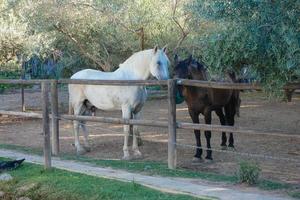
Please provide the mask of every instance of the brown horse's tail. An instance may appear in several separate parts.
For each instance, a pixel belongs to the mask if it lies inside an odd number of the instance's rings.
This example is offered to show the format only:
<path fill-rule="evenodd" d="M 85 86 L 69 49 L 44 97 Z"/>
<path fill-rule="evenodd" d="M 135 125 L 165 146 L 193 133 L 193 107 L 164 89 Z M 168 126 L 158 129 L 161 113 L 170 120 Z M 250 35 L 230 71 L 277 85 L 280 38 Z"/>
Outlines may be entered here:
<path fill-rule="evenodd" d="M 240 117 L 240 106 L 241 102 L 240 95 L 240 91 L 238 90 L 233 90 L 232 99 L 232 103 L 235 109 L 235 112 L 238 117 Z M 238 82 L 238 80 L 236 76 L 235 72 L 231 71 L 229 72 L 227 72 L 229 76 L 234 83 Z"/>
<path fill-rule="evenodd" d="M 235 110 L 237 116 L 240 117 L 240 104 L 241 106 L 240 91 L 238 90 L 234 90 L 232 97 L 233 102 Z"/>

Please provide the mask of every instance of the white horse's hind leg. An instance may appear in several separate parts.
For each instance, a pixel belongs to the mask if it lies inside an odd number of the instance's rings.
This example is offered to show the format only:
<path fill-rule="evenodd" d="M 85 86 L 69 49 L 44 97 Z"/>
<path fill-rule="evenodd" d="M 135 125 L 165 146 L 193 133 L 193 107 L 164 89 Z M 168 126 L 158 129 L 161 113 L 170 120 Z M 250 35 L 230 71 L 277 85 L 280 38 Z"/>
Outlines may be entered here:
<path fill-rule="evenodd" d="M 124 125 L 124 139 L 123 154 L 124 152 L 123 159 L 125 160 L 129 160 L 130 158 L 130 156 L 128 148 L 128 142 L 130 131 L 130 126 L 128 125 Z M 123 119 L 131 119 L 132 113 L 130 108 L 128 107 L 122 107 L 122 115 Z"/>
<path fill-rule="evenodd" d="M 83 121 L 81 122 L 81 126 L 83 130 L 84 142 L 84 146 L 83 146 L 86 151 L 89 152 L 91 151 L 91 149 L 88 139 L 88 135 L 89 135 L 86 127 L 86 123 L 87 122 Z"/>
<path fill-rule="evenodd" d="M 135 158 L 141 158 L 142 156 L 141 152 L 139 151 L 138 144 L 138 140 L 141 140 L 139 132 L 138 127 L 139 126 L 135 125 L 133 127 L 133 144 L 132 148 L 134 155 Z M 140 119 L 140 113 L 137 113 L 133 115 L 133 118 L 136 119 Z"/>

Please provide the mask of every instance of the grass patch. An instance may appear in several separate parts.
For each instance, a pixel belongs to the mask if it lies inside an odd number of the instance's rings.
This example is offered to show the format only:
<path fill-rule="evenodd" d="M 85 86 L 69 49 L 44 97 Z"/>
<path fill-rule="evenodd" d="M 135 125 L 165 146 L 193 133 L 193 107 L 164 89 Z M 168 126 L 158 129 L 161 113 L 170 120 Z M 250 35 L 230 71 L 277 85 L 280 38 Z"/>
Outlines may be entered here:
<path fill-rule="evenodd" d="M 292 198 L 300 199 L 300 191 L 295 191 L 297 192 L 291 191 L 293 192 L 288 192 L 289 196 L 294 197 Z"/>
<path fill-rule="evenodd" d="M 237 175 L 239 182 L 244 183 L 246 183 L 250 185 L 254 185 L 258 183 L 261 170 L 258 164 L 254 162 L 250 161 L 241 161 L 239 164 L 239 168 L 237 174 Z"/>
<path fill-rule="evenodd" d="M 110 167 L 114 169 L 123 169 L 132 172 L 137 172 L 149 175 L 155 175 L 173 177 L 196 178 L 198 178 L 213 181 L 232 183 L 237 183 L 237 178 L 233 176 L 229 176 L 211 173 L 203 172 L 197 172 L 188 170 L 180 169 L 172 170 L 168 168 L 167 164 L 157 162 L 143 161 L 134 161 L 112 160 L 98 160 L 82 156 L 64 155 L 61 158 L 69 160 L 77 160 L 82 162 L 86 162 L 94 164 L 98 166 L 106 167 Z"/>
<path fill-rule="evenodd" d="M 177 195 L 161 192 L 147 188 L 134 182 L 128 183 L 85 175 L 78 173 L 69 172 L 64 170 L 54 169 L 45 171 L 42 166 L 28 163 L 24 163 L 19 169 L 8 172 L 15 178 L 11 181 L 7 182 L 0 182 L 0 189 L 6 193 L 6 200 L 20 196 L 25 196 L 33 199 L 43 199 L 47 200 L 58 199 L 66 199 L 70 200 L 85 199 L 116 199 L 120 200 L 124 199 L 147 199 L 152 200 L 161 199 L 170 200 L 199 199 L 185 195 Z M 21 190 L 20 188 L 25 186 L 32 186 L 26 190 Z"/>
<path fill-rule="evenodd" d="M 222 175 L 213 173 L 194 171 L 184 169 L 180 169 L 172 170 L 168 169 L 167 164 L 157 162 L 143 161 L 134 161 L 112 160 L 100 160 L 91 158 L 84 156 L 79 156 L 67 154 L 61 154 L 60 157 L 61 159 L 70 160 L 74 160 L 93 164 L 97 166 L 106 167 L 110 167 L 114 169 L 121 169 L 132 172 L 136 172 L 148 175 L 153 175 L 173 177 L 190 178 L 196 178 L 201 179 L 218 182 L 222 182 L 234 184 L 240 182 L 237 176 Z M 282 190 L 284 189 L 289 190 L 293 188 L 292 185 L 263 179 L 258 181 L 257 187 L 264 190 Z M 32 154 L 42 155 L 43 153 L 41 149 L 36 149 L 14 145 L 4 144 L 0 144 L 0 148 L 4 149 L 8 149 L 20 151 Z"/>
<path fill-rule="evenodd" d="M 0 144 L 0 149 L 3 149 L 14 150 L 30 154 L 41 155 L 43 155 L 43 150 L 40 148 L 26 147 L 17 145 L 9 144 Z"/>

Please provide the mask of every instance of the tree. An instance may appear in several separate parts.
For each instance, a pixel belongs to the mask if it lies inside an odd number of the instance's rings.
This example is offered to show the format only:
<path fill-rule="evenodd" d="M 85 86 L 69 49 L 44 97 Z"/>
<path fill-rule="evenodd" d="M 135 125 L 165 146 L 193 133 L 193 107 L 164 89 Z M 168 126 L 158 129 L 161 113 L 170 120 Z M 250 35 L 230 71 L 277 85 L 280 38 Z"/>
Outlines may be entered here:
<path fill-rule="evenodd" d="M 287 82 L 292 81 L 300 77 L 300 1 L 296 0 L 288 0 L 284 1 L 268 0 L 261 1 L 253 0 L 245 0 L 241 1 L 229 0 L 194 0 L 188 8 L 192 10 L 194 19 L 204 19 L 215 26 L 208 30 L 207 33 L 198 37 L 198 45 L 202 47 L 201 56 L 215 72 L 223 72 L 229 69 L 237 71 L 246 66 L 256 73 L 259 81 L 266 84 L 266 88 L 272 89 L 277 89 Z"/>

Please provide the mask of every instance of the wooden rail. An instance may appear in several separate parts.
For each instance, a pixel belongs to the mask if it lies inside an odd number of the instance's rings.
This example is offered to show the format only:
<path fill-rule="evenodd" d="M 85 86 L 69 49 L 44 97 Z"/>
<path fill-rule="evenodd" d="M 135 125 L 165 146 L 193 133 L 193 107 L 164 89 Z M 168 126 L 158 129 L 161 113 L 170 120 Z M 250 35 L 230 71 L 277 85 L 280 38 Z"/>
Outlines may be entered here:
<path fill-rule="evenodd" d="M 109 123 L 117 124 L 130 125 L 134 125 L 149 126 L 162 127 L 166 128 L 168 127 L 168 123 L 167 122 L 151 120 L 144 120 L 130 119 L 116 118 L 108 117 L 90 116 L 69 115 L 68 115 L 61 115 L 60 114 L 59 119 L 71 120 L 86 121 L 96 122 Z"/>
<path fill-rule="evenodd" d="M 89 80 L 71 79 L 62 79 L 57 81 L 59 82 L 57 83 L 74 84 L 78 84 L 97 85 L 101 85 L 120 86 L 131 86 L 135 85 L 144 86 L 163 85 L 167 85 L 167 80 Z"/>
<path fill-rule="evenodd" d="M 0 110 L 0 114 L 5 115 L 13 115 L 34 118 L 43 119 L 44 145 L 45 168 L 51 168 L 51 152 L 56 156 L 59 152 L 59 120 L 69 120 L 88 121 L 119 124 L 134 125 L 150 126 L 168 128 L 168 167 L 171 169 L 175 169 L 177 160 L 176 151 L 176 129 L 190 129 L 207 130 L 221 132 L 230 132 L 250 134 L 264 134 L 268 135 L 300 138 L 298 135 L 274 133 L 252 130 L 248 130 L 236 127 L 215 125 L 199 124 L 176 122 L 176 109 L 175 96 L 177 84 L 178 85 L 223 89 L 229 89 L 244 90 L 249 89 L 260 90 L 263 88 L 258 84 L 236 83 L 224 83 L 181 79 L 177 80 L 173 79 L 167 80 L 149 80 L 145 81 L 139 80 L 77 80 L 70 79 L 54 80 L 18 80 L 0 79 L 0 84 L 19 84 L 23 85 L 34 84 L 41 84 L 42 92 L 42 114 L 26 112 L 6 111 Z M 168 86 L 168 121 L 142 120 L 105 117 L 93 116 L 60 115 L 58 112 L 58 103 L 57 84 L 66 84 L 72 84 L 102 85 L 121 86 L 140 86 L 163 85 Z M 283 87 L 283 89 L 288 90 L 300 89 L 300 83 L 290 83 Z M 51 115 L 49 114 L 49 110 L 50 105 L 48 97 L 50 83 L 51 85 Z M 52 119 L 51 123 L 52 131 L 52 149 L 50 143 L 50 126 L 49 122 L 50 118 Z"/>
<path fill-rule="evenodd" d="M 119 85 L 123 86 L 138 85 L 142 86 L 163 85 L 167 85 L 167 80 L 92 80 L 70 79 L 61 79 L 56 81 L 57 83 L 66 84 L 76 84 L 99 85 Z M 197 80 L 181 79 L 177 79 L 177 84 L 180 85 L 200 87 L 210 88 L 223 89 L 230 89 L 245 90 L 247 89 L 260 90 L 264 88 L 258 83 L 233 83 L 223 82 L 203 81 Z M 54 82 L 57 80 L 47 79 L 26 80 L 12 79 L 0 79 L 0 84 L 20 84 L 24 85 L 33 84 L 40 84 L 44 82 L 48 82 L 49 83 Z M 289 83 L 284 86 L 283 89 L 300 89 L 300 83 L 297 82 L 293 83 Z"/>

